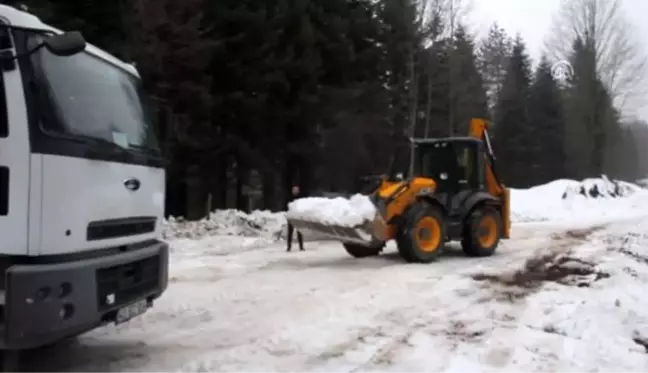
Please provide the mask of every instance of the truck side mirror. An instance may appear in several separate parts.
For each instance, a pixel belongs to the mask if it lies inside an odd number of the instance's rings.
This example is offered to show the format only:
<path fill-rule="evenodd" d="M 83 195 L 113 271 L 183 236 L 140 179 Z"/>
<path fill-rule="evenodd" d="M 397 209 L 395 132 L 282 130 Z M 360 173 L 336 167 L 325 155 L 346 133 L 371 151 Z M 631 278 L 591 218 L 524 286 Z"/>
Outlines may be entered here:
<path fill-rule="evenodd" d="M 82 34 L 78 31 L 71 31 L 60 34 L 49 36 L 43 40 L 43 46 L 53 54 L 57 56 L 72 56 L 85 50 L 86 42 Z"/>

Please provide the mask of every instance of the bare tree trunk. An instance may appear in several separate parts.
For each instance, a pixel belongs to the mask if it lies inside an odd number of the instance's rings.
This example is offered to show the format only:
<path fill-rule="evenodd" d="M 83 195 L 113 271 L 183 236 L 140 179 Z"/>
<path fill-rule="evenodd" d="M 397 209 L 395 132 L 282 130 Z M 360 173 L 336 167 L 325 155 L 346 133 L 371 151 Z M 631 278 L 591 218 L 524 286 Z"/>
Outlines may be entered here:
<path fill-rule="evenodd" d="M 268 167 L 263 172 L 263 208 L 268 210 L 275 211 L 278 209 L 276 194 L 276 179 L 275 170 Z"/>
<path fill-rule="evenodd" d="M 410 46 L 409 67 L 409 78 L 410 82 L 409 97 L 409 121 L 410 119 L 409 128 L 409 137 L 414 138 L 416 134 L 417 114 L 418 110 L 417 106 L 418 102 L 418 88 L 419 86 L 416 71 L 416 50 L 415 46 L 412 41 Z"/>
<path fill-rule="evenodd" d="M 454 75 L 455 71 L 453 62 L 454 52 L 455 13 L 454 6 L 454 0 L 450 0 L 450 42 L 451 48 L 450 52 L 448 56 L 449 66 L 449 97 L 448 102 L 449 106 L 448 111 L 448 136 L 453 136 L 455 131 L 454 130 L 455 113 L 454 100 Z"/>
<path fill-rule="evenodd" d="M 607 88 L 612 93 L 615 105 L 622 109 L 633 109 L 641 107 L 645 101 L 648 58 L 635 31 L 630 23 L 624 18 L 621 0 L 563 0 L 561 8 L 554 21 L 553 29 L 546 44 L 547 50 L 555 61 L 563 60 L 568 61 L 572 51 L 572 47 L 575 40 L 579 39 L 583 42 L 590 40 L 596 50 L 596 70 Z"/>
<path fill-rule="evenodd" d="M 206 216 L 206 208 L 207 194 L 204 181 L 201 177 L 201 174 L 199 168 L 195 166 L 189 169 L 188 175 L 186 180 L 187 184 L 187 207 L 186 218 L 189 220 L 199 220 Z"/>
<path fill-rule="evenodd" d="M 239 210 L 248 212 L 248 204 L 249 200 L 245 191 L 245 187 L 248 186 L 248 170 L 242 162 L 237 162 L 236 167 L 236 209 Z"/>
<path fill-rule="evenodd" d="M 431 73 L 432 72 L 428 71 L 427 78 L 426 106 L 425 115 L 425 121 L 424 138 L 429 138 L 429 134 L 431 122 L 431 118 L 432 96 L 432 80 Z M 428 70 L 430 69 L 428 63 Z"/>
<path fill-rule="evenodd" d="M 211 210 L 219 209 L 223 209 L 227 208 L 228 171 L 229 165 L 228 159 L 226 156 L 222 156 L 217 160 L 215 169 L 211 169 L 208 176 L 210 181 L 209 184 L 209 192 L 211 196 Z"/>

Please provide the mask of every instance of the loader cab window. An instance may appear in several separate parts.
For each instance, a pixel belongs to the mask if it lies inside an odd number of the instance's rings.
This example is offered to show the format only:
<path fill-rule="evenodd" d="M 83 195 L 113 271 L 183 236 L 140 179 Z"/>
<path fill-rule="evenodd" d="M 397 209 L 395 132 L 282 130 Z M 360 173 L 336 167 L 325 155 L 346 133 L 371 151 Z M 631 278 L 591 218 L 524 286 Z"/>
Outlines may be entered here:
<path fill-rule="evenodd" d="M 399 144 L 395 149 L 392 155 L 390 162 L 388 177 L 388 181 L 399 181 L 407 178 L 408 176 L 411 152 L 410 144 Z"/>
<path fill-rule="evenodd" d="M 424 177 L 428 177 L 432 178 L 437 182 L 439 192 L 450 193 L 456 193 L 464 189 L 478 189 L 480 185 L 481 169 L 479 166 L 478 156 L 479 142 L 470 140 L 452 141 L 441 141 L 418 145 L 417 160 L 415 167 L 416 173 Z"/>

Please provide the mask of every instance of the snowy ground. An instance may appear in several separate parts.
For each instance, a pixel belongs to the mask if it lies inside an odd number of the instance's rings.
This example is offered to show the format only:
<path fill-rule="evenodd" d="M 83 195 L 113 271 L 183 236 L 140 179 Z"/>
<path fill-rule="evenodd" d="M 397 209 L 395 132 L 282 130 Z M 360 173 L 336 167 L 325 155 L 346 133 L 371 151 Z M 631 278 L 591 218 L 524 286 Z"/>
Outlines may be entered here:
<path fill-rule="evenodd" d="M 181 224 L 184 234 L 172 233 L 168 236 L 193 237 L 199 228 L 201 239 L 174 239 L 169 290 L 145 316 L 120 327 L 109 326 L 87 334 L 72 342 L 41 351 L 29 362 L 29 369 L 55 371 L 499 371 L 648 371 L 648 300 L 645 296 L 648 277 L 648 191 L 638 190 L 623 198 L 600 200 L 571 195 L 561 198 L 571 181 L 559 181 L 513 194 L 513 238 L 503 242 L 496 256 L 484 259 L 467 258 L 454 246 L 436 264 L 404 264 L 391 245 L 382 257 L 359 260 L 348 257 L 338 243 L 309 241 L 305 252 L 285 253 L 285 243 L 275 241 L 283 219 L 266 214 L 263 219 L 250 219 L 227 211 L 218 216 L 237 216 L 245 227 L 266 225 L 257 229 L 227 227 L 224 223 Z"/>

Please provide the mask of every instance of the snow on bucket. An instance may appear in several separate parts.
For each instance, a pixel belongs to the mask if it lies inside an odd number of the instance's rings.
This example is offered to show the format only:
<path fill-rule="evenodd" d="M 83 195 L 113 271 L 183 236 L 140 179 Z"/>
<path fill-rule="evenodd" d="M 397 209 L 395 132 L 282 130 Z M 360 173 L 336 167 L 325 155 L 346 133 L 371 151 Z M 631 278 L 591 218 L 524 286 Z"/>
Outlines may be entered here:
<path fill-rule="evenodd" d="M 375 206 L 368 196 L 357 194 L 348 199 L 341 197 L 332 198 L 318 197 L 301 198 L 289 203 L 286 218 L 297 230 L 318 234 L 334 240 L 365 245 L 369 245 L 376 241 L 374 233 L 374 222 L 377 211 Z"/>

